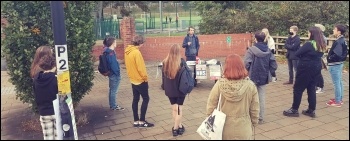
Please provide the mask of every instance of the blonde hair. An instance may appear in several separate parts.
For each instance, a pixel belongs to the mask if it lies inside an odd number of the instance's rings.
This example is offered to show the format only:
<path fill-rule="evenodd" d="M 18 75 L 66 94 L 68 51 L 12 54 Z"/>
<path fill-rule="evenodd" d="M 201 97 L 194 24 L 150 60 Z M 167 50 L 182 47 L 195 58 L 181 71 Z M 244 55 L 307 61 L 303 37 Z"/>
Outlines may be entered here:
<path fill-rule="evenodd" d="M 175 44 L 171 46 L 170 51 L 167 56 L 163 61 L 163 71 L 166 77 L 171 79 L 175 79 L 175 77 L 180 68 L 181 58 L 180 50 L 180 46 L 177 44 Z"/>
<path fill-rule="evenodd" d="M 298 27 L 296 26 L 291 26 L 290 29 L 292 29 L 297 32 L 298 31 Z"/>
<path fill-rule="evenodd" d="M 268 42 L 268 41 L 270 37 L 270 36 L 269 32 L 267 28 L 263 28 L 262 31 L 265 35 L 265 37 L 264 42 Z"/>
<path fill-rule="evenodd" d="M 321 24 L 317 24 L 313 25 L 321 29 L 322 33 L 323 32 L 325 31 L 325 27 Z"/>

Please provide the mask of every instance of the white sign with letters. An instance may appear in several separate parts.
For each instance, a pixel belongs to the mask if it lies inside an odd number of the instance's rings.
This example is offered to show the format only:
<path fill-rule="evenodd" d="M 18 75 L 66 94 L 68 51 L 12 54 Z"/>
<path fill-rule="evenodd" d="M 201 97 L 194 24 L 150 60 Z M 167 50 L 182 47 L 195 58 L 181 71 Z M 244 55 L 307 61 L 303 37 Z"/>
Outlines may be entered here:
<path fill-rule="evenodd" d="M 196 65 L 196 79 L 207 79 L 207 69 L 206 65 Z"/>
<path fill-rule="evenodd" d="M 67 71 L 69 70 L 68 65 L 68 60 L 67 45 L 55 45 L 55 48 L 56 60 L 58 75 L 60 72 Z"/>

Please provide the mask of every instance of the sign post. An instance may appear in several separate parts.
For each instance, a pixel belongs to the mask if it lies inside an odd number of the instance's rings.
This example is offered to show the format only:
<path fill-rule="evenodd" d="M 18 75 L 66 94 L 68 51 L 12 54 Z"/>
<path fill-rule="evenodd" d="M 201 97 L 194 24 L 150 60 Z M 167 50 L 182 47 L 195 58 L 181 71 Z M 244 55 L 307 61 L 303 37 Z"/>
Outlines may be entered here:
<path fill-rule="evenodd" d="M 53 29 L 55 46 L 55 51 L 57 68 L 57 72 L 58 90 L 57 99 L 53 102 L 55 111 L 56 119 L 57 135 L 58 139 L 62 140 L 78 140 L 78 138 L 75 120 L 74 111 L 71 94 L 70 78 L 68 64 L 68 59 L 66 37 L 66 33 L 64 13 L 63 1 L 50 1 L 51 9 L 51 13 Z"/>
<path fill-rule="evenodd" d="M 231 44 L 231 40 L 232 42 L 231 36 L 227 36 L 226 40 L 227 42 L 227 44 L 230 48 Z"/>

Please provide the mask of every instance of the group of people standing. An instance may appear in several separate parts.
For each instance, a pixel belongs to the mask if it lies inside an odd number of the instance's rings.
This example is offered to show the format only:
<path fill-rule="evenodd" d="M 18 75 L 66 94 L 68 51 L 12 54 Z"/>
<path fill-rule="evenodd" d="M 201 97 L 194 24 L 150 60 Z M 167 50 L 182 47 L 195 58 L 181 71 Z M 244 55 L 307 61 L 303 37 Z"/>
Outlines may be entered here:
<path fill-rule="evenodd" d="M 276 78 L 277 63 L 274 55 L 276 51 L 274 41 L 270 35 L 268 29 L 265 28 L 254 33 L 255 40 L 255 44 L 247 49 L 243 60 L 238 54 L 230 54 L 226 57 L 223 75 L 215 84 L 209 94 L 206 113 L 210 115 L 216 107 L 218 103 L 220 94 L 222 95 L 221 104 L 221 111 L 227 115 L 223 131 L 223 135 L 222 139 L 252 139 L 253 131 L 253 127 L 264 122 L 265 93 L 266 85 L 270 82 L 276 82 Z M 322 70 L 321 58 L 326 50 L 326 43 L 325 38 L 320 27 L 313 26 L 308 29 L 308 41 L 300 48 L 300 38 L 297 34 L 298 27 L 292 26 L 289 31 L 290 35 L 284 45 L 287 50 L 287 54 L 289 73 L 289 81 L 283 84 L 294 84 L 293 93 L 293 103 L 291 108 L 282 112 L 286 116 L 299 116 L 298 110 L 300 105 L 303 91 L 307 89 L 309 105 L 307 109 L 302 111 L 302 114 L 315 118 L 316 102 L 316 86 L 321 77 L 321 68 Z M 186 61 L 196 61 L 200 47 L 198 38 L 194 33 L 194 28 L 189 26 L 187 35 L 181 45 L 176 44 L 171 47 L 169 53 L 162 63 L 163 86 L 165 94 L 169 99 L 171 107 L 174 125 L 172 128 L 172 135 L 175 136 L 181 135 L 185 132 L 185 128 L 182 122 L 183 113 L 182 108 L 185 98 L 185 94 L 182 94 L 177 87 L 179 81 L 176 81 L 180 67 L 187 66 Z M 43 129 L 44 139 L 55 139 L 56 135 L 55 126 L 55 119 L 52 101 L 56 99 L 57 89 L 57 82 L 55 74 L 56 68 L 55 60 L 51 48 L 47 46 L 42 46 L 37 49 L 31 68 L 31 76 L 34 81 L 34 85 L 35 100 L 38 106 L 41 124 Z M 133 37 L 132 44 L 127 46 L 124 51 L 126 71 L 130 81 L 133 95 L 132 108 L 134 121 L 132 127 L 153 127 L 154 124 L 146 121 L 145 119 L 150 99 L 148 91 L 148 77 L 144 60 L 139 49 L 142 47 L 145 41 L 143 37 L 138 35 Z M 328 68 L 332 78 L 335 90 L 335 98 L 330 100 L 327 105 L 341 108 L 343 95 L 342 74 L 344 55 L 347 51 L 347 45 L 344 39 L 344 34 L 347 28 L 342 25 L 335 25 L 333 31 L 334 36 L 338 38 L 333 44 L 327 56 Z M 103 41 L 104 47 L 103 52 L 108 53 L 107 61 L 111 71 L 109 75 L 109 105 L 111 110 L 124 110 L 124 108 L 117 104 L 116 96 L 121 78 L 120 69 L 115 50 L 117 44 L 115 37 L 108 37 Z M 180 53 L 181 47 L 185 48 L 186 62 Z M 138 104 L 140 100 L 142 96 L 141 113 L 139 117 Z M 296 73 L 295 80 L 293 69 Z"/>
<path fill-rule="evenodd" d="M 293 91 L 293 103 L 290 109 L 283 111 L 283 115 L 296 117 L 300 115 L 298 111 L 301 101 L 303 92 L 307 88 L 308 100 L 309 105 L 306 110 L 302 110 L 302 114 L 312 117 L 315 117 L 316 103 L 316 93 L 320 93 L 324 92 L 323 87 L 323 78 L 321 72 L 324 53 L 327 51 L 326 38 L 323 33 L 325 29 L 323 25 L 318 24 L 308 29 L 308 35 L 309 41 L 304 44 L 300 47 L 300 38 L 297 34 L 298 27 L 294 26 L 290 27 L 290 35 L 285 43 L 285 47 L 287 50 L 287 55 L 289 70 L 289 80 L 283 84 L 294 84 Z M 336 38 L 329 51 L 326 57 L 328 70 L 330 73 L 334 87 L 335 97 L 331 99 L 326 103 L 328 106 L 339 107 L 343 104 L 342 97 L 343 99 L 343 90 L 342 77 L 343 63 L 346 59 L 348 54 L 347 47 L 348 47 L 345 41 L 344 36 L 346 29 L 345 25 L 335 25 L 333 29 L 333 34 Z M 296 72 L 295 80 L 293 83 L 294 74 L 293 70 Z"/>

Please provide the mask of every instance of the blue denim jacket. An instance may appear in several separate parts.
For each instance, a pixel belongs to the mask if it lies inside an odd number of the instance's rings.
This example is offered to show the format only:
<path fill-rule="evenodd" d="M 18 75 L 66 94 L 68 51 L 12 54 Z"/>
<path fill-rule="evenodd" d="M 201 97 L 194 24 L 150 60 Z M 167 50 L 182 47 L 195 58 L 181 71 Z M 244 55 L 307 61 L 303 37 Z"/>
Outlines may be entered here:
<path fill-rule="evenodd" d="M 200 47 L 198 37 L 195 35 L 193 35 L 194 41 L 195 39 L 194 45 L 195 43 L 195 48 L 192 48 L 194 47 L 190 45 L 189 47 L 188 42 L 190 42 L 190 37 L 188 33 L 187 35 L 184 39 L 182 46 L 184 48 L 186 48 L 185 52 L 185 56 L 198 56 L 199 49 Z M 191 44 L 193 44 L 192 42 Z"/>
<path fill-rule="evenodd" d="M 105 51 L 108 55 L 107 60 L 109 65 L 111 69 L 112 74 L 111 72 L 110 75 L 114 74 L 118 76 L 120 76 L 120 68 L 118 60 L 117 62 L 117 57 L 115 51 L 108 48 L 109 47 L 104 47 L 104 53 Z"/>

